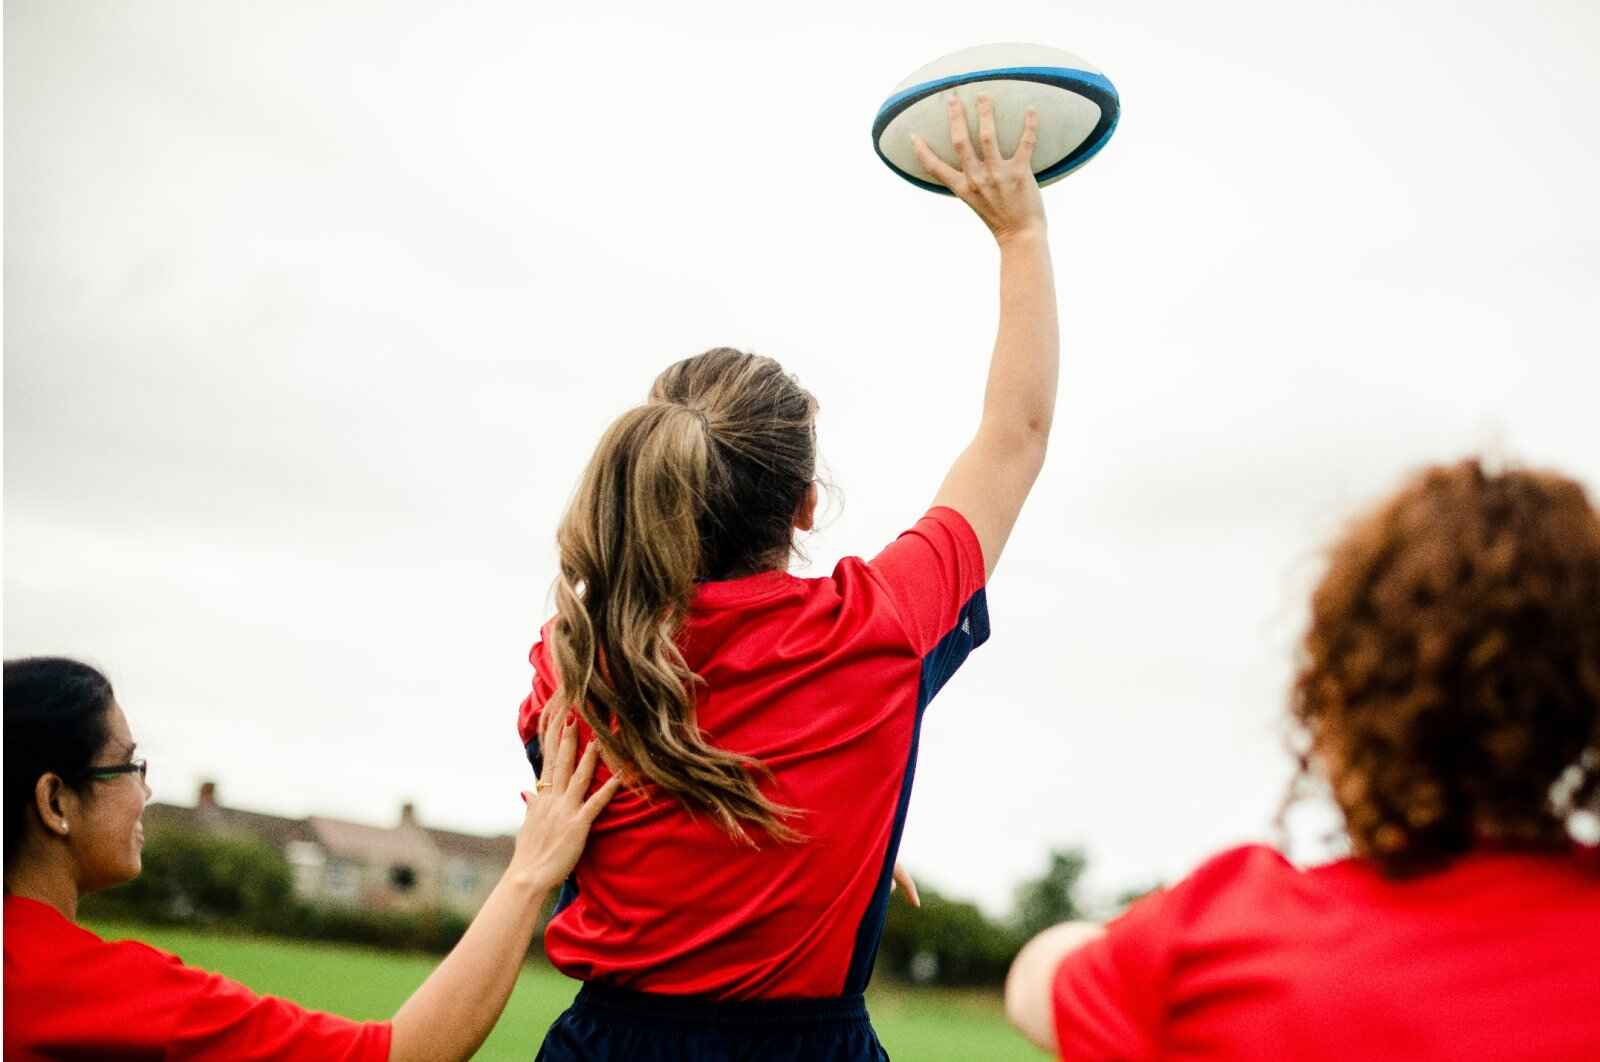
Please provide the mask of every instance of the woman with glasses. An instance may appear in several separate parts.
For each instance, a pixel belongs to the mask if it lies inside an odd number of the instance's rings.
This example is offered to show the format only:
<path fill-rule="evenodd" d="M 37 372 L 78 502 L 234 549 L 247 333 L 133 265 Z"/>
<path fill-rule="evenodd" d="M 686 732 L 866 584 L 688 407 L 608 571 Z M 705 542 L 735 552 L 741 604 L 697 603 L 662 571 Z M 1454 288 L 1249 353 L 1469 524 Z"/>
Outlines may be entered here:
<path fill-rule="evenodd" d="M 150 793 L 129 722 L 105 676 L 85 664 L 61 658 L 28 658 L 4 663 L 4 1057 L 15 1062 L 53 1058 L 241 1060 L 260 1059 L 413 1060 L 468 1059 L 501 1014 L 526 954 L 543 901 L 574 865 L 594 818 L 617 789 L 613 780 L 584 799 L 594 775 L 598 746 L 591 743 L 578 758 L 576 730 L 554 713 L 544 743 L 554 751 L 553 768 L 529 801 L 511 864 L 456 947 L 388 1022 L 356 1022 L 264 996 L 134 941 L 107 942 L 74 923 L 80 896 L 129 881 L 141 872 L 141 816 Z"/>

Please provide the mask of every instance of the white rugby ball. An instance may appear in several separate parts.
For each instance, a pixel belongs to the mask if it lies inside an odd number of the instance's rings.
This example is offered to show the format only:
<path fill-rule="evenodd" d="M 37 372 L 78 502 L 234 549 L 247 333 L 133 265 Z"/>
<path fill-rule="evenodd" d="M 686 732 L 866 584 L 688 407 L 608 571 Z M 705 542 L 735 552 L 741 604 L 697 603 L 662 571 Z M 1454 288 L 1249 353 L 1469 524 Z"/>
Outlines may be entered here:
<path fill-rule="evenodd" d="M 1031 165 L 1041 186 L 1056 181 L 1082 166 L 1104 146 L 1117 126 L 1120 110 L 1116 88 L 1101 72 L 1070 52 L 1033 44 L 1006 43 L 976 46 L 953 53 L 921 67 L 901 82 L 880 108 L 871 129 L 877 155 L 902 178 L 923 189 L 950 195 L 945 187 L 925 172 L 916 158 L 910 134 L 920 134 L 934 152 L 953 166 L 958 165 L 950 137 L 944 93 L 953 90 L 965 104 L 971 141 L 976 147 L 978 135 L 976 97 L 980 91 L 990 96 L 994 106 L 998 146 L 1006 157 L 1016 152 L 1028 106 L 1038 110 L 1038 138 Z"/>

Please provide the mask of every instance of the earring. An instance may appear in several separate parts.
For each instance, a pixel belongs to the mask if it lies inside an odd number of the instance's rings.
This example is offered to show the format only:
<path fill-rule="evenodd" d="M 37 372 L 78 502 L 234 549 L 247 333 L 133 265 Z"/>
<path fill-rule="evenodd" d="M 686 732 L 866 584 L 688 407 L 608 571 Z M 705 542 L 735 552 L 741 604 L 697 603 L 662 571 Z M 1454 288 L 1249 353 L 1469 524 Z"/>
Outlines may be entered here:
<path fill-rule="evenodd" d="M 63 833 L 69 832 L 69 825 L 66 820 L 62 820 L 60 825 Z"/>

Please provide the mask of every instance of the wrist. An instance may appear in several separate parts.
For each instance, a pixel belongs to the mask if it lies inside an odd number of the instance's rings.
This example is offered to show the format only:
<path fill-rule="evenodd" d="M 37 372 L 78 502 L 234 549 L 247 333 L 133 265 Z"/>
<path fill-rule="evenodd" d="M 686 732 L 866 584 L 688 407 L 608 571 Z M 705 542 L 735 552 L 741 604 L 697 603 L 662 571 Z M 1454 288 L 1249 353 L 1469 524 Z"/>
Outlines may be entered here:
<path fill-rule="evenodd" d="M 502 877 L 501 881 L 506 887 L 520 896 L 524 896 L 530 899 L 543 895 L 559 887 L 562 883 L 561 879 L 553 877 L 549 871 L 536 866 L 521 864 L 514 860 Z"/>
<path fill-rule="evenodd" d="M 1015 248 L 1036 249 L 1047 244 L 1046 225 L 1041 218 L 1038 222 L 1031 222 L 1019 227 L 995 233 L 995 239 L 1002 252 Z"/>

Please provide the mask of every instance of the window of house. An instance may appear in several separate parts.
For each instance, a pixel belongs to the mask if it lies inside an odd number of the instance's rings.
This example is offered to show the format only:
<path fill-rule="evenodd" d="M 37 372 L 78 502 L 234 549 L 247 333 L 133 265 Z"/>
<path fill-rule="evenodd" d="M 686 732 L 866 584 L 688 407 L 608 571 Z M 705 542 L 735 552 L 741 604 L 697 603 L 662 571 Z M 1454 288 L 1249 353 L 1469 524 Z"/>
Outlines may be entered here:
<path fill-rule="evenodd" d="M 291 841 L 286 845 L 285 854 L 291 869 L 293 888 L 297 895 L 313 897 L 320 891 L 324 878 L 325 855 L 319 844 L 307 841 Z"/>
<path fill-rule="evenodd" d="M 320 846 L 314 842 L 306 841 L 290 841 L 286 846 L 286 857 L 291 866 L 298 867 L 323 867 L 325 860 L 324 854 Z"/>
<path fill-rule="evenodd" d="M 477 868 L 469 861 L 460 858 L 450 860 L 445 869 L 445 884 L 449 891 L 460 896 L 470 896 L 476 892 L 482 880 Z"/>
<path fill-rule="evenodd" d="M 389 877 L 390 883 L 393 888 L 402 893 L 411 891 L 418 885 L 418 876 L 416 870 L 412 866 L 404 864 L 396 864 L 390 867 Z"/>
<path fill-rule="evenodd" d="M 358 866 L 347 861 L 335 859 L 328 861 L 324 868 L 323 879 L 324 892 L 329 898 L 353 900 L 358 896 L 360 883 L 360 871 Z"/>

